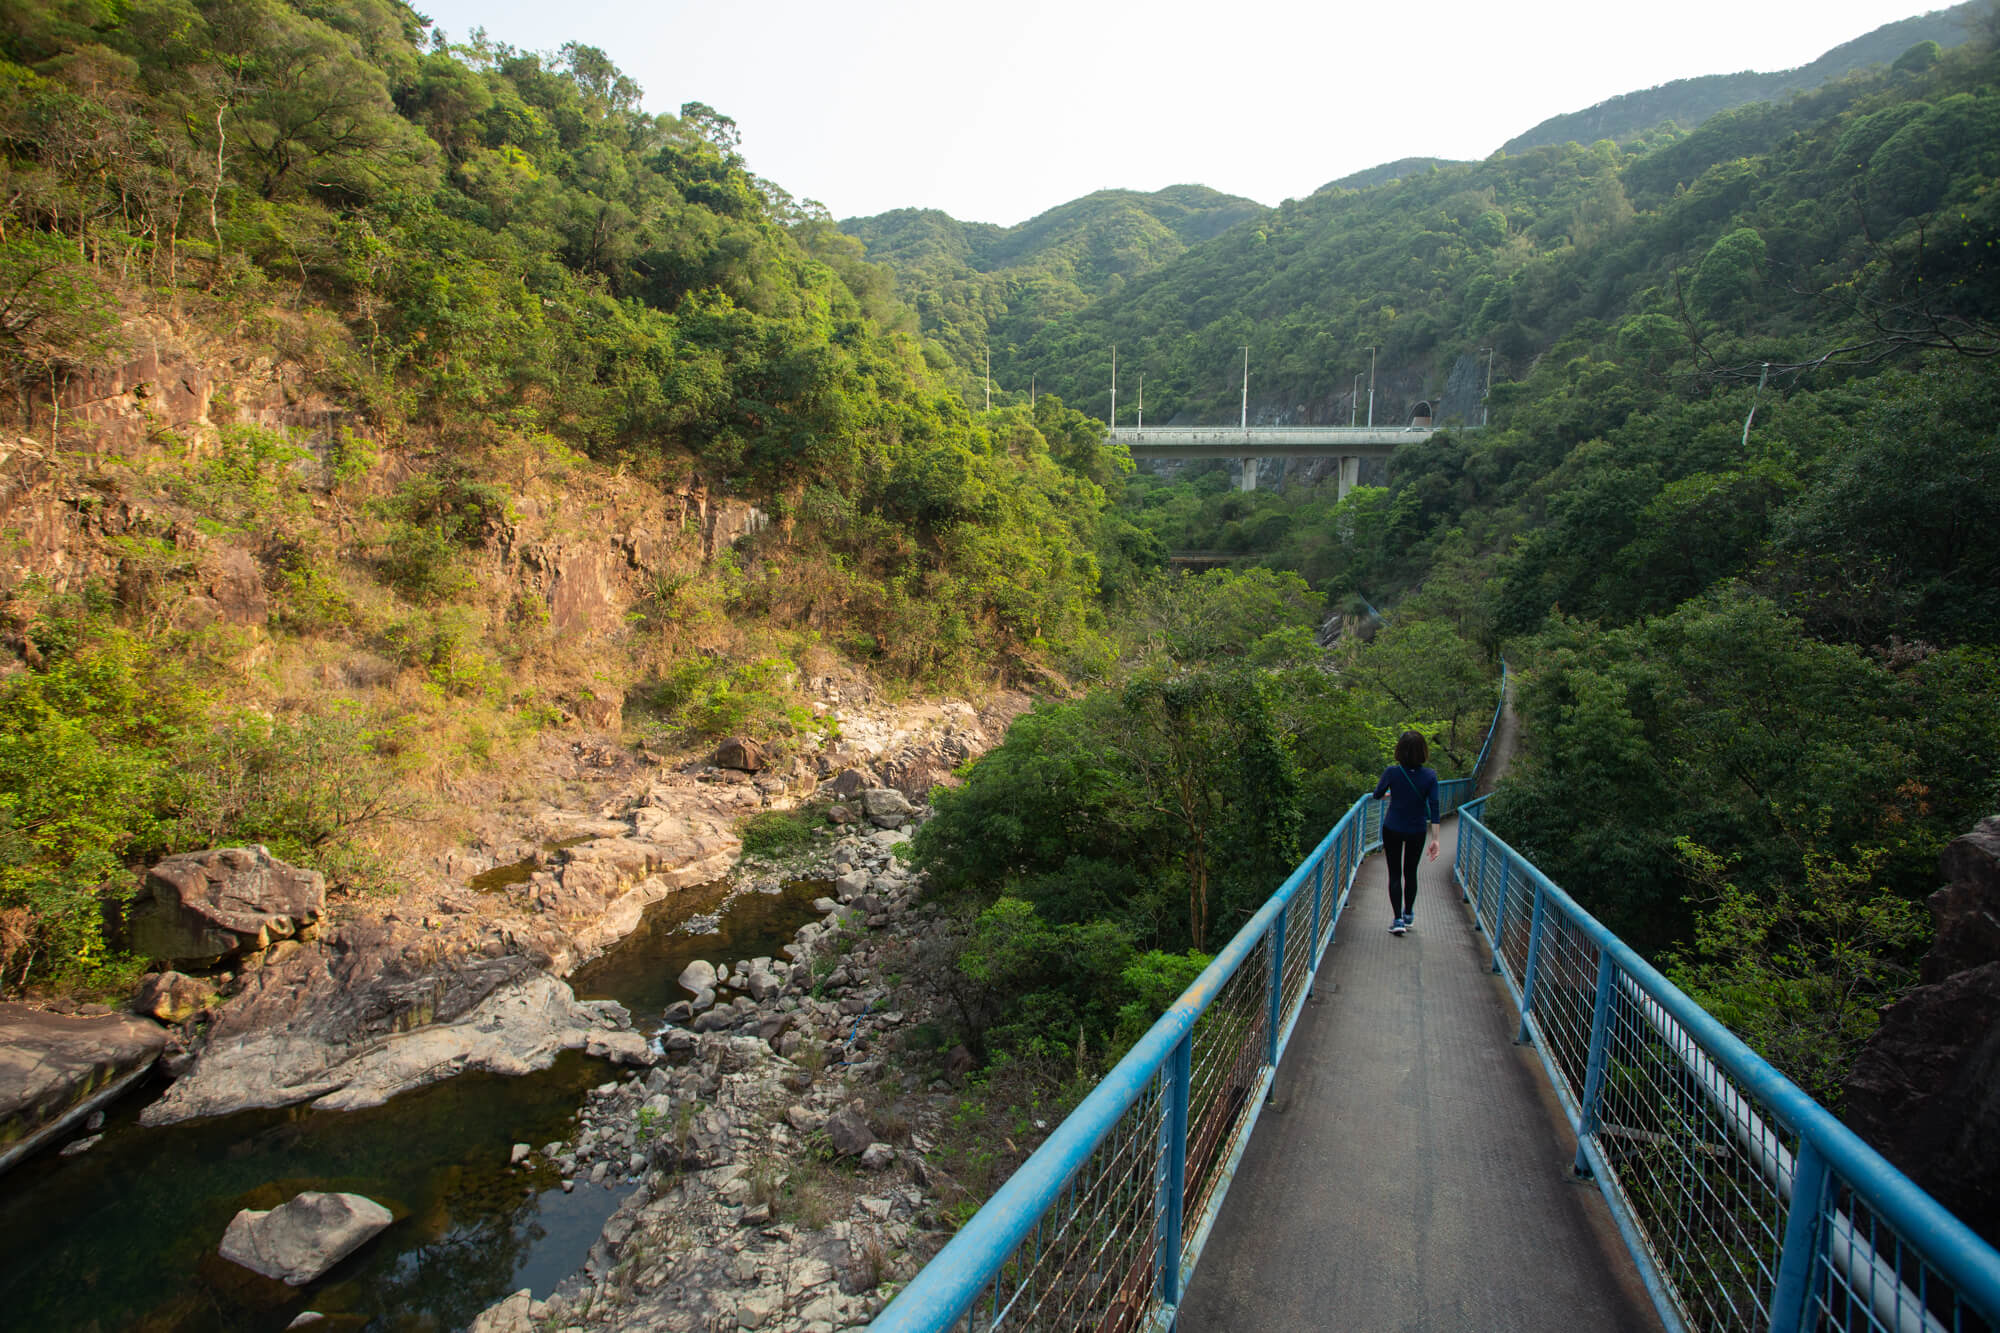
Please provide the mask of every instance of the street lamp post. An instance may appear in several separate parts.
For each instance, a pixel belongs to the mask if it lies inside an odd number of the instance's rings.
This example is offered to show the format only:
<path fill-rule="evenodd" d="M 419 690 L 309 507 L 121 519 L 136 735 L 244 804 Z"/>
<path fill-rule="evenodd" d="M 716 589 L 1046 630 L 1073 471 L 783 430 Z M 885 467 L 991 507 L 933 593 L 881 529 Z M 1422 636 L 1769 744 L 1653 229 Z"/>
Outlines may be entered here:
<path fill-rule="evenodd" d="M 1378 348 L 1370 347 L 1371 363 L 1369 374 L 1368 401 L 1368 426 L 1372 429 L 1373 421 L 1373 402 L 1375 394 L 1376 362 Z"/>
<path fill-rule="evenodd" d="M 1361 372 L 1357 372 L 1354 376 L 1350 397 L 1350 428 L 1357 425 L 1360 394 L 1360 386 L 1363 376 Z"/>
<path fill-rule="evenodd" d="M 1247 431 L 1247 405 L 1249 346 L 1245 345 L 1242 350 L 1244 355 L 1243 370 L 1242 404 L 1240 426 Z"/>

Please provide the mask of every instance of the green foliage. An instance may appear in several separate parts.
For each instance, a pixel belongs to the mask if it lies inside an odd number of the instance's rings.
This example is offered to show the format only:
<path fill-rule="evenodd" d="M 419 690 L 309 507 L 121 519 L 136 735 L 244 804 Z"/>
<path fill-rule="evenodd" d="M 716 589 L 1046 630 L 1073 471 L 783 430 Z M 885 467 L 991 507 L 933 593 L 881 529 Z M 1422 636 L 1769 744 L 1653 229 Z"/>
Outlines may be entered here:
<path fill-rule="evenodd" d="M 336 634 L 353 626 L 359 614 L 340 576 L 307 546 L 295 545 L 283 548 L 277 553 L 271 617 L 273 627 L 302 635 Z"/>
<path fill-rule="evenodd" d="M 1783 568 L 1782 584 L 1800 598 L 1809 624 L 1822 633 L 1869 643 L 1886 642 L 1890 636 L 1946 642 L 1992 642 L 2000 622 L 2000 551 L 1989 535 L 2000 530 L 2000 438 L 1990 424 L 2000 417 L 2000 377 L 1974 365 L 1948 364 L 1888 380 L 1879 399 L 1863 413 L 1854 436 L 1775 519 L 1774 548 Z"/>
<path fill-rule="evenodd" d="M 1862 1046 L 1879 1025 L 1881 1011 L 1915 980 L 1909 960 L 1930 937 L 1929 921 L 1921 905 L 1870 883 L 1883 853 L 1871 850 L 1851 864 L 1809 849 L 1797 873 L 1766 893 L 1753 893 L 1733 883 L 1723 859 L 1690 838 L 1680 838 L 1675 848 L 1699 889 L 1692 941 L 1668 953 L 1668 976 L 1815 1099 L 1838 1111 L 1846 1076 Z"/>
<path fill-rule="evenodd" d="M 169 745 L 200 707 L 200 698 L 172 679 L 155 677 L 152 655 L 131 635 L 102 631 L 77 618 L 48 618 L 32 630 L 49 659 L 41 670 L 16 674 L 0 684 L 0 955 L 0 983 L 17 989 L 34 980 L 61 985 L 91 985 L 117 965 L 104 942 L 104 914 L 124 899 L 128 886 L 122 859 L 128 849 L 157 841 L 160 824 L 157 793 Z"/>
<path fill-rule="evenodd" d="M 1278 653 L 1292 631 L 1308 630 L 1314 625 L 1317 601 L 1305 580 L 1296 574 L 1262 569 L 1239 571 L 1211 570 L 1198 575 L 1170 574 L 1139 585 L 1120 625 L 1137 656 L 1158 656 L 1177 663 L 1215 662 L 1244 657 L 1255 659 Z"/>
<path fill-rule="evenodd" d="M 967 1038 L 977 1049 L 1000 1048 L 1019 1058 L 1067 1063 L 1078 1060 L 1081 1047 L 1112 1029 L 1124 998 L 1119 984 L 1134 951 L 1125 928 L 1108 920 L 1048 923 L 1029 902 L 1003 896 L 980 913 L 956 962 L 984 1002 L 967 1015 Z"/>
<path fill-rule="evenodd" d="M 782 857 L 806 848 L 813 843 L 815 832 L 823 826 L 823 819 L 814 811 L 779 811 L 771 810 L 752 815 L 740 825 L 738 831 L 745 854 L 769 857 Z"/>
<path fill-rule="evenodd" d="M 388 884 L 388 867 L 357 840 L 365 832 L 416 817 L 420 810 L 375 749 L 376 733 L 356 707 L 336 705 L 322 711 L 281 718 L 252 713 L 227 715 L 188 736 L 162 780 L 163 844 L 170 850 L 192 850 L 233 842 L 263 843 L 279 858 L 321 870 L 337 888 L 376 889 Z"/>
<path fill-rule="evenodd" d="M 1045 704 L 1014 724 L 1006 743 L 974 766 L 964 787 L 939 794 L 937 813 L 917 835 L 916 858 L 942 890 L 984 901 L 1002 895 L 1018 897 L 1059 923 L 1108 918 L 1123 922 L 1140 945 L 1181 949 L 1224 938 L 1292 867 L 1299 838 L 1298 780 L 1267 682 L 1249 672 L 1195 671 L 1141 675 L 1122 689 L 1101 689 L 1075 704 Z"/>
<path fill-rule="evenodd" d="M 1120 1008 L 1117 1034 L 1123 1046 L 1135 1041 L 1190 987 L 1212 960 L 1211 956 L 1192 950 L 1179 954 L 1150 950 L 1135 956 L 1123 969 L 1122 980 L 1135 996 Z"/>
<path fill-rule="evenodd" d="M 750 172 L 730 118 L 697 102 L 655 117 L 605 53 L 579 44 L 535 55 L 475 35 L 465 46 L 422 45 L 423 25 L 399 6 L 248 0 L 180 6 L 161 0 L 79 10 L 33 2 L 0 31 L 0 146 L 11 187 L 0 249 L 0 345 L 13 354 L 23 418 L 69 367 L 102 358 L 117 324 L 113 281 L 140 280 L 222 321 L 285 295 L 275 326 L 319 372 L 319 388 L 362 405 L 381 422 L 429 428 L 448 440 L 515 432 L 759 504 L 783 534 L 745 554 L 746 614 L 801 618 L 899 674 L 936 679 L 1039 672 L 1072 654 L 1099 654 L 1093 623 L 1099 548 L 1130 578 L 1134 555 L 1100 533 L 1104 486 L 1129 470 L 1129 459 L 1059 401 L 978 421 L 935 372 L 889 279 L 823 216 Z M 444 458 L 382 503 L 378 571 L 400 595 L 428 608 L 458 600 L 470 586 L 464 553 L 488 545 L 508 521 L 505 495 Z M 301 485 L 260 442 L 248 439 L 191 464 L 183 498 L 220 528 L 294 536 Z M 338 613 L 295 569 L 288 623 L 297 627 Z M 347 435 L 328 449 L 318 483 L 337 488 L 364 460 Z M 1207 206 L 1185 190 L 1147 207 L 1191 215 Z"/>
<path fill-rule="evenodd" d="M 1434 765 L 1444 772 L 1470 772 L 1492 711 L 1494 692 L 1482 652 L 1446 621 L 1399 614 L 1355 655 L 1352 668 L 1356 682 L 1392 706 L 1379 714 L 1385 731 L 1419 730 L 1431 741 Z"/>
<path fill-rule="evenodd" d="M 377 565 L 383 581 L 410 600 L 429 607 L 453 600 L 470 589 L 474 581 L 463 561 L 463 552 L 487 545 L 510 517 L 507 493 L 496 485 L 475 481 L 454 469 L 448 468 L 409 480 L 375 508 L 389 523 Z"/>
<path fill-rule="evenodd" d="M 735 664 L 709 657 L 693 657 L 677 663 L 648 691 L 646 701 L 669 730 L 677 735 L 712 738 L 739 733 L 767 741 L 811 733 L 826 725 L 808 708 L 792 700 L 796 667 L 784 658 L 768 657 Z"/>
<path fill-rule="evenodd" d="M 213 451 L 190 451 L 181 473 L 170 482 L 176 497 L 199 513 L 206 527 L 224 534 L 281 535 L 296 526 L 309 510 L 301 466 L 311 461 L 311 453 L 293 444 L 282 432 L 251 424 L 228 424 L 219 429 Z"/>
<path fill-rule="evenodd" d="M 86 263 L 77 246 L 66 238 L 30 232 L 10 234 L 0 241 L 0 359 L 7 363 L 15 391 L 25 399 L 32 386 L 47 388 L 51 380 L 77 366 L 90 365 L 119 348 L 117 307 L 105 280 Z"/>
<path fill-rule="evenodd" d="M 1612 631 L 1567 620 L 1553 623 L 1517 662 L 1522 730 L 1533 741 L 1494 803 L 1509 840 L 1634 944 L 1655 949 L 1685 937 L 1692 924 L 1681 908 L 1685 869 L 1673 846 L 1684 830 L 1729 855 L 1735 882 L 1767 903 L 1800 863 L 1802 847 L 1824 858 L 1850 858 L 1856 848 L 1880 851 L 1872 872 L 1886 887 L 1913 898 L 1927 891 L 1942 844 L 1988 811 L 1998 792 L 1989 776 L 2000 759 L 2000 726 L 1978 701 L 1995 698 L 1991 652 L 1938 654 L 1895 668 L 1851 647 L 1819 642 L 1769 601 L 1736 587 L 1688 604 L 1671 615 Z"/>
<path fill-rule="evenodd" d="M 429 688 L 441 697 L 475 698 L 496 696 L 501 684 L 499 669 L 482 651 L 479 627 L 469 613 L 454 607 L 418 611 L 390 625 L 384 633 L 385 643 L 400 663 L 424 671 Z"/>

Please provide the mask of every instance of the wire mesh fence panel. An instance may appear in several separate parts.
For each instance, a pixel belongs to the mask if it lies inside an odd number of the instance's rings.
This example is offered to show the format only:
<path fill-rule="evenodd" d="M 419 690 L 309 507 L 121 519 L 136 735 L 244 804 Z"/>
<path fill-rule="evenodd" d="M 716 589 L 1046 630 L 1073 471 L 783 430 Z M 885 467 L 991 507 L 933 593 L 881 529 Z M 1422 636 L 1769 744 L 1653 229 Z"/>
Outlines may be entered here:
<path fill-rule="evenodd" d="M 1082 1163 L 1031 1232 L 1000 1267 L 986 1291 L 956 1327 L 978 1333 L 990 1330 L 1018 1330 L 1022 1333 L 1069 1333 L 1080 1328 L 1115 1333 L 1140 1328 L 1153 1308 L 1157 1291 L 1161 1130 L 1165 1112 L 1164 1080 L 1156 1075 L 1145 1092 Z"/>
<path fill-rule="evenodd" d="M 1572 1099 L 1580 1101 L 1587 1069 L 1599 964 L 1597 948 L 1587 933 L 1569 919 L 1559 916 L 1545 922 L 1543 940 L 1537 964 L 1538 973 L 1532 1000 L 1532 1012 L 1539 1026 L 1542 1048 Z"/>
<path fill-rule="evenodd" d="M 1504 971 L 1519 984 L 1524 980 L 1531 943 L 1536 892 L 1535 882 L 1530 874 L 1517 869 L 1506 878 L 1505 904 L 1499 949 Z"/>
<path fill-rule="evenodd" d="M 1763 1327 L 1783 1248 L 1787 1210 L 1777 1188 L 1778 1163 L 1790 1160 L 1797 1147 L 1752 1106 L 1636 986 L 1624 981 L 1612 992 L 1596 1121 L 1596 1145 L 1660 1273 L 1666 1278 L 1690 1328 L 1704 1330 L 1749 1330 Z"/>
<path fill-rule="evenodd" d="M 1194 1028 L 1190 1076 L 1186 1168 L 1185 1217 L 1200 1218 L 1223 1175 L 1222 1169 L 1239 1134 L 1248 1126 L 1251 1099 L 1255 1094 L 1265 1053 L 1268 1013 L 1267 990 L 1270 962 L 1270 939 L 1266 935 L 1222 988 Z"/>
<path fill-rule="evenodd" d="M 1836 1180 L 1826 1194 L 1828 1205 L 1820 1217 L 1821 1239 L 1809 1288 L 1808 1314 L 1803 1326 L 1869 1333 L 1995 1333 L 1996 1322 L 1983 1316 L 1922 1254 L 1916 1237 L 1906 1236 L 1883 1219 L 1846 1184 Z"/>
<path fill-rule="evenodd" d="M 1295 899 L 1288 915 L 1283 964 L 1283 981 L 1280 1017 L 1281 1030 L 1302 1003 L 1313 954 L 1310 945 L 1312 887 L 1309 880 Z"/>

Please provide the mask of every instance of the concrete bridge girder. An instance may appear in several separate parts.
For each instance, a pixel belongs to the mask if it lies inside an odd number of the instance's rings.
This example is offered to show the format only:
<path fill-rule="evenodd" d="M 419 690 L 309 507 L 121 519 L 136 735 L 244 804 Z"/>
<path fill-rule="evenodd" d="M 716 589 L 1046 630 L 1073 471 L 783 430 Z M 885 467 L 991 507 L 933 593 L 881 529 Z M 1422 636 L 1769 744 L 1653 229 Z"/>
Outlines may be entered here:
<path fill-rule="evenodd" d="M 1362 457 L 1388 457 L 1399 446 L 1427 441 L 1437 432 L 1432 426 L 1399 427 L 1118 428 L 1109 432 L 1111 441 L 1126 445 L 1133 458 L 1234 458 L 1241 464 L 1239 488 L 1246 493 L 1257 489 L 1260 459 L 1338 458 L 1338 497 L 1344 499 L 1357 483 Z"/>

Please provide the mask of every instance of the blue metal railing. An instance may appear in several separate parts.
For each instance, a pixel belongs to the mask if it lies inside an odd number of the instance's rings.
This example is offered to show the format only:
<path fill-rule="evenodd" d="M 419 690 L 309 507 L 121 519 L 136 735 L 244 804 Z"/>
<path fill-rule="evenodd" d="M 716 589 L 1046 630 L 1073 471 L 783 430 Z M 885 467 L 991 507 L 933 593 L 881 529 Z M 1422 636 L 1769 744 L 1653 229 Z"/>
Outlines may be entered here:
<path fill-rule="evenodd" d="M 1264 1103 L 1363 859 L 1380 844 L 1381 802 L 1361 797 L 1175 1003 L 870 1327 L 882 1331 L 972 1329 L 1126 1330 L 1170 1323 Z M 1440 809 L 1447 814 L 1475 790 L 1472 777 L 1440 782 Z"/>
<path fill-rule="evenodd" d="M 881 1331 L 1008 1328 L 1131 1330 L 1171 1315 L 1217 1215 L 1226 1189 L 1276 1077 L 1276 1067 L 1311 990 L 1314 976 L 1363 858 L 1379 844 L 1380 803 L 1361 797 L 1175 1003 L 870 1327 Z"/>
<path fill-rule="evenodd" d="M 1501 669 L 1501 678 L 1495 710 L 1469 779 L 1475 790 L 1479 781 L 1483 779 L 1493 743 L 1499 732 L 1506 705 L 1510 678 L 1508 664 L 1503 656 L 1500 661 Z"/>
<path fill-rule="evenodd" d="M 1519 1040 L 1533 1044 L 1579 1138 L 1575 1170 L 1596 1179 L 1669 1329 L 1956 1331 L 2000 1329 L 2000 1255 L 1625 945 L 1485 824 L 1482 798 L 1461 806 L 1454 873 L 1521 1017 Z"/>
<path fill-rule="evenodd" d="M 1910 1333 L 2000 1331 L 2000 1256 L 1734 1037 L 1487 828 L 1476 788 L 1505 704 L 1505 662 L 1501 699 L 1472 777 L 1441 783 L 1441 805 L 1460 814 L 1454 873 L 1521 1017 L 1520 1040 L 1533 1043 L 1579 1139 L 1575 1168 L 1596 1180 L 1668 1328 L 1786 1333 L 1812 1328 Z M 879 1330 L 1167 1328 L 1210 1231 L 1366 853 L 1379 846 L 1380 804 L 1362 797 L 1194 983 L 871 1327 Z"/>

